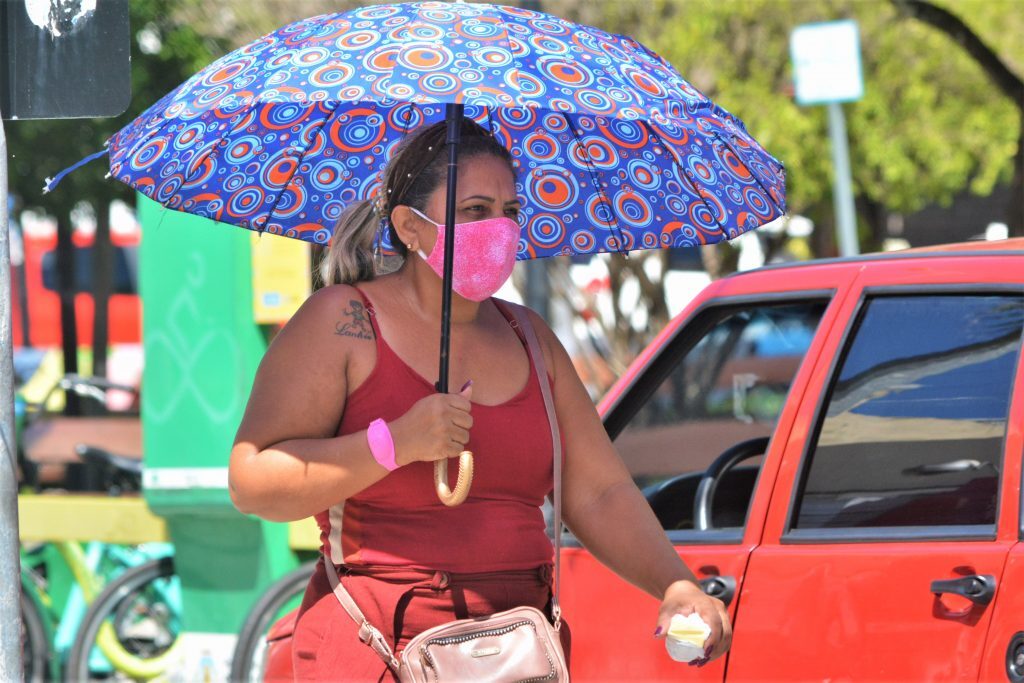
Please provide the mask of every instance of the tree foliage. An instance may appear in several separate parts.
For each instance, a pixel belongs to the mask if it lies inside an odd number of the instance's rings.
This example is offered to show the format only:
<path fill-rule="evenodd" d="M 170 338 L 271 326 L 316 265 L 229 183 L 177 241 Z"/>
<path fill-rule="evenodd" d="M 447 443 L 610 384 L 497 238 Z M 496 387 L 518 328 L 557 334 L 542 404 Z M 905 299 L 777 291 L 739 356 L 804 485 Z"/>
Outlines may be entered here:
<path fill-rule="evenodd" d="M 887 0 L 627 0 L 620 2 L 587 2 L 583 0 L 545 0 L 544 10 L 616 33 L 632 35 L 668 59 L 693 85 L 743 120 L 752 134 L 787 166 L 787 194 L 791 213 L 808 215 L 819 227 L 814 236 L 817 255 L 833 254 L 832 160 L 825 107 L 802 107 L 795 102 L 789 43 L 791 31 L 800 24 L 853 18 L 859 25 L 865 94 L 858 102 L 845 104 L 854 185 L 864 250 L 876 250 L 885 236 L 888 214 L 912 212 L 932 203 L 948 204 L 965 189 L 984 196 L 1011 179 L 1021 134 L 1020 102 L 1010 101 L 977 62 L 945 33 L 903 15 Z M 644 275 L 646 254 L 626 260 L 613 255 L 608 267 L 616 316 L 606 327 L 610 348 L 620 364 L 658 332 L 664 319 L 664 282 Z M 940 4 L 957 14 L 1019 75 L 1024 53 L 1019 37 L 1024 33 L 1024 16 L 1015 0 L 945 0 Z M 720 246 L 704 248 L 705 266 L 715 275 L 728 269 L 733 250 Z M 647 329 L 641 334 L 628 322 L 640 307 L 650 312 Z M 623 300 L 624 284 L 633 278 L 640 286 L 637 300 Z"/>
<path fill-rule="evenodd" d="M 798 106 L 794 100 L 788 38 L 796 25 L 852 18 L 859 24 L 865 87 L 864 99 L 844 105 L 848 126 L 854 190 L 863 203 L 878 205 L 891 212 L 910 213 L 930 203 L 948 204 L 964 188 L 985 196 L 996 184 L 1010 181 L 1020 130 L 1020 111 L 998 91 L 973 59 L 943 34 L 918 22 L 904 21 L 888 1 L 806 0 L 795 2 L 768 0 L 658 0 L 654 2 L 590 3 L 550 0 L 547 9 L 572 6 L 573 15 L 619 33 L 630 33 L 663 55 L 708 96 L 744 120 L 752 134 L 787 165 L 788 195 L 791 211 L 811 216 L 818 224 L 831 225 L 832 168 L 825 108 Z M 1006 39 L 1024 29 L 1024 22 L 1015 1 L 945 3 L 954 11 L 968 10 L 978 29 L 1013 63 L 1024 53 L 1018 41 Z M 860 215 L 872 237 L 883 232 L 874 215 Z"/>

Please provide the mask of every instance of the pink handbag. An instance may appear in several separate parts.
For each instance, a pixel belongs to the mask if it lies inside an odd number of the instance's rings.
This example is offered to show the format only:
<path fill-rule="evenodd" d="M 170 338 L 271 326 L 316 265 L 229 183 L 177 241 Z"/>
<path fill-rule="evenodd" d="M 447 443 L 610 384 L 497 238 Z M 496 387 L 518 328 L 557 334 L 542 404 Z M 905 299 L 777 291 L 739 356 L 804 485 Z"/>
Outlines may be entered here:
<path fill-rule="evenodd" d="M 325 556 L 327 575 L 336 596 L 345 610 L 359 626 L 359 639 L 372 648 L 403 683 L 477 683 L 483 681 L 498 683 L 531 683 L 544 681 L 569 682 L 569 674 L 559 636 L 561 614 L 558 602 L 560 583 L 561 499 L 561 443 L 543 354 L 525 308 L 516 306 L 521 315 L 512 319 L 512 324 L 522 330 L 532 357 L 546 407 L 554 448 L 554 583 L 552 599 L 553 625 L 540 610 L 526 605 L 482 618 L 456 620 L 427 630 L 415 636 L 397 658 L 379 630 L 369 623 L 349 593 L 342 585 L 332 562 Z"/>

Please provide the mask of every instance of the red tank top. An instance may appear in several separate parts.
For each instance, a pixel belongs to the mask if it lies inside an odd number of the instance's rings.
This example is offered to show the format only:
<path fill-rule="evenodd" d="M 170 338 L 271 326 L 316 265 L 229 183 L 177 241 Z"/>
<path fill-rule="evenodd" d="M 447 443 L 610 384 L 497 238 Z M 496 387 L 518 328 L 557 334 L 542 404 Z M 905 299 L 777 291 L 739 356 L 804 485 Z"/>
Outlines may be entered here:
<path fill-rule="evenodd" d="M 334 563 L 353 565 L 391 565 L 456 572 L 486 572 L 529 568 L 552 562 L 553 554 L 540 507 L 552 489 L 552 445 L 545 407 L 531 357 L 529 378 L 524 388 L 507 402 L 494 406 L 472 404 L 473 424 L 468 447 L 474 454 L 474 479 L 469 496 L 461 506 L 447 507 L 438 500 L 433 483 L 433 463 L 417 462 L 397 469 L 352 498 L 316 515 L 323 545 Z M 365 430 L 376 417 L 389 422 L 402 416 L 417 401 L 435 392 L 434 385 L 403 362 L 381 336 L 372 305 L 361 291 L 376 338 L 376 363 L 367 380 L 348 396 L 338 436 Z M 457 476 L 457 458 L 449 461 L 449 480 L 453 486 Z M 497 307 L 511 324 L 515 321 L 500 303 Z M 513 326 L 528 353 L 521 331 Z"/>

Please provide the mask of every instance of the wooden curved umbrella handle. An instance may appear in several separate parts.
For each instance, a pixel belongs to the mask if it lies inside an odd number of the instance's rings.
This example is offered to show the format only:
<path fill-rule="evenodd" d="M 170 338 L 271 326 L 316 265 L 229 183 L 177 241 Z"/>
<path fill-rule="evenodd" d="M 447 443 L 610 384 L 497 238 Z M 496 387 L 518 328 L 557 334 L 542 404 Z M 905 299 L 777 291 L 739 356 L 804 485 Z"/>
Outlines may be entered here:
<path fill-rule="evenodd" d="M 461 452 L 459 459 L 459 469 L 458 476 L 454 491 L 449 488 L 448 481 L 448 464 L 447 459 L 434 462 L 434 477 L 437 494 L 442 503 L 448 506 L 456 506 L 462 504 L 467 497 L 472 483 L 473 475 L 473 455 L 469 450 Z"/>

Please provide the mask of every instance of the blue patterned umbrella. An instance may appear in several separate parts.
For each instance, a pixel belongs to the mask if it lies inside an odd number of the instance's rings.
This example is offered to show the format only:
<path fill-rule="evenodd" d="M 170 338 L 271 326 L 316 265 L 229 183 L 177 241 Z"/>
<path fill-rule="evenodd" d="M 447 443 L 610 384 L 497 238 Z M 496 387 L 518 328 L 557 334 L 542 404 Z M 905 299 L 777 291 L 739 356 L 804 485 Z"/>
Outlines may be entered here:
<path fill-rule="evenodd" d="M 704 244 L 731 238 L 780 216 L 785 211 L 784 168 L 749 135 L 742 122 L 689 85 L 669 63 L 633 39 L 521 8 L 477 4 L 421 3 L 376 6 L 294 22 L 215 61 L 158 102 L 109 140 L 110 173 L 166 207 L 261 231 L 325 244 L 347 204 L 375 196 L 389 152 L 410 132 L 445 118 L 445 103 L 463 103 L 465 112 L 514 152 L 524 217 L 518 258 Z"/>
<path fill-rule="evenodd" d="M 742 122 L 698 92 L 661 57 L 632 39 L 521 8 L 475 4 L 422 2 L 371 7 L 295 22 L 219 59 L 167 95 L 109 140 L 110 173 L 166 207 L 265 232 L 326 244 L 347 204 L 376 197 L 391 150 L 421 126 L 447 120 L 449 165 L 446 234 L 452 234 L 460 116 L 469 116 L 510 149 L 517 169 L 523 220 L 517 258 L 707 244 L 731 238 L 780 216 L 785 210 L 783 167 L 748 134 Z M 445 242 L 439 392 L 447 392 L 453 239 Z M 461 456 L 459 482 L 453 493 L 448 487 L 446 462 L 435 462 L 435 481 L 440 499 L 451 506 L 464 501 L 472 478 L 472 454 Z"/>

